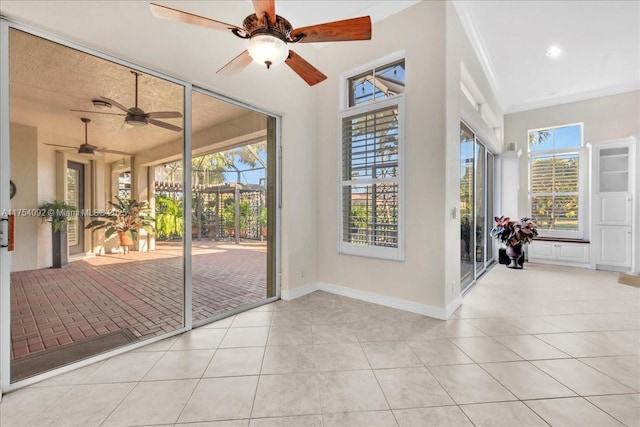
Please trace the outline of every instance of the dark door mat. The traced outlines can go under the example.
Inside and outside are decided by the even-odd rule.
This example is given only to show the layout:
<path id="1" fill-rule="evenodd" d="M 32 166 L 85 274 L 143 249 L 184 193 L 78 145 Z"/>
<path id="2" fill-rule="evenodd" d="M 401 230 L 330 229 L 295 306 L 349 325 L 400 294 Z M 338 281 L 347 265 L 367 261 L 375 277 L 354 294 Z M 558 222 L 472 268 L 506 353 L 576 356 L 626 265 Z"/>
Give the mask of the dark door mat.
<path id="1" fill-rule="evenodd" d="M 618 282 L 622 284 L 623 284 L 636 287 L 640 287 L 640 276 L 635 274 L 630 274 L 620 273 L 619 276 Z"/>
<path id="2" fill-rule="evenodd" d="M 11 361 L 11 382 L 21 380 L 32 376 L 41 373 L 120 347 L 138 341 L 138 339 L 130 330 L 124 329 L 113 333 L 85 339 L 66 345 L 58 347 L 31 355 L 19 358 Z"/>

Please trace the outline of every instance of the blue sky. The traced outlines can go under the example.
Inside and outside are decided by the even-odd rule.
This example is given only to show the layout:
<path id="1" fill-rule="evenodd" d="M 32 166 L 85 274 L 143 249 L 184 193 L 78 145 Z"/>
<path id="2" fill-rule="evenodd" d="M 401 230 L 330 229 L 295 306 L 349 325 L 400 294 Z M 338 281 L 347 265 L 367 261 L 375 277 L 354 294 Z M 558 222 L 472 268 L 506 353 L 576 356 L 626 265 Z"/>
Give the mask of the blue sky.
<path id="1" fill-rule="evenodd" d="M 581 125 L 573 125 L 564 127 L 549 129 L 550 136 L 541 143 L 535 144 L 530 147 L 531 151 L 543 151 L 557 149 L 562 149 L 574 147 L 579 147 L 581 144 Z"/>

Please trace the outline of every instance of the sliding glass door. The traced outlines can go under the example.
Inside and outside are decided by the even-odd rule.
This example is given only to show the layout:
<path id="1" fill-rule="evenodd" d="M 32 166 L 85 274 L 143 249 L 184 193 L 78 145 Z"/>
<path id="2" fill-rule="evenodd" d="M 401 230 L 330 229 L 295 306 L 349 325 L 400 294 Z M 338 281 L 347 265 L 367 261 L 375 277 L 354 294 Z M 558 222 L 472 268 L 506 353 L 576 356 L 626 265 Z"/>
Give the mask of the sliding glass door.
<path id="1" fill-rule="evenodd" d="M 143 68 L 47 38 L 1 20 L 0 163 L 0 245 L 0 386 L 4 392 L 27 383 L 32 377 L 126 347 L 132 348 L 277 299 L 276 267 L 277 181 L 277 117 L 202 90 L 192 90 L 192 85 Z"/>
<path id="2" fill-rule="evenodd" d="M 474 206 L 475 200 L 475 175 L 474 171 L 475 145 L 475 138 L 473 132 L 462 122 L 460 136 L 460 210 L 461 232 L 461 288 L 463 289 L 471 283 L 475 278 L 475 210 Z"/>
<path id="3" fill-rule="evenodd" d="M 493 243 L 489 234 L 492 227 L 494 199 L 493 195 L 494 177 L 493 169 L 494 165 L 493 156 L 471 128 L 461 122 L 460 135 L 460 212 L 461 268 L 460 273 L 461 287 L 463 291 L 479 277 L 493 261 Z"/>
<path id="4" fill-rule="evenodd" d="M 152 165 L 172 151 L 182 156 L 184 144 L 185 89 L 183 85 L 147 71 L 139 71 L 104 58 L 13 28 L 9 33 L 10 127 L 9 154 L 2 166 L 7 167 L 16 190 L 9 203 L 9 212 L 14 218 L 14 247 L 10 254 L 10 379 L 12 383 L 121 347 L 166 335 L 185 327 L 184 253 L 181 240 L 168 251 L 157 251 L 150 205 L 153 196 Z M 137 116 L 122 110 L 118 104 L 128 107 L 136 106 L 146 112 L 164 111 L 162 120 Z M 126 173 L 129 178 L 128 186 L 123 190 L 121 176 Z M 176 221 L 176 227 L 183 227 L 181 215 Z"/>

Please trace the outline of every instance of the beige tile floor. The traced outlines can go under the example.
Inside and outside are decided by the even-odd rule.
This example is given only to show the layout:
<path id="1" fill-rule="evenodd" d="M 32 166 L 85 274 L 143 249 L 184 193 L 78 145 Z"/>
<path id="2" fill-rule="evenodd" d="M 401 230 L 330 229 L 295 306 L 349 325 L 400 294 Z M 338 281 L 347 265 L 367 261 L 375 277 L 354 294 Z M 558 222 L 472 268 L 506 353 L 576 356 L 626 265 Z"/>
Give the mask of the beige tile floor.
<path id="1" fill-rule="evenodd" d="M 36 426 L 189 426 L 193 427 L 418 426 L 640 426 L 640 289 L 617 284 L 614 273 L 527 264 L 525 270 L 515 271 L 499 266 L 490 271 L 464 299 L 464 305 L 446 322 L 320 292 L 288 302 L 279 301 L 111 359 L 42 382 L 6 395 L 0 407 L 1 427 Z"/>

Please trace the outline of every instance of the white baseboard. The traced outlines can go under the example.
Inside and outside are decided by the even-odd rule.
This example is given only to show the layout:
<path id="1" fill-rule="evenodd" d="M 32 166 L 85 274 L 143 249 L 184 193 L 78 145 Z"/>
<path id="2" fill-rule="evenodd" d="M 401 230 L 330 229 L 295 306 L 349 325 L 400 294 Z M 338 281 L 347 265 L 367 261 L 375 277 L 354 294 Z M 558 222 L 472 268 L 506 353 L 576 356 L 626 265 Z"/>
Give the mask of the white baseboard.
<path id="1" fill-rule="evenodd" d="M 455 299 L 448 304 L 445 310 L 446 319 L 450 318 L 455 312 L 462 304 L 462 296 L 458 295 Z"/>
<path id="2" fill-rule="evenodd" d="M 313 292 L 319 289 L 318 287 L 318 283 L 314 282 L 306 285 L 289 290 L 281 290 L 281 298 L 284 300 L 292 300 L 296 298 L 301 297 L 308 294 Z"/>
<path id="3" fill-rule="evenodd" d="M 589 263 L 579 262 L 562 261 L 543 258 L 530 258 L 526 260 L 531 263 L 554 265 L 571 267 L 582 268 L 593 269 Z"/>
<path id="4" fill-rule="evenodd" d="M 318 290 L 384 306 L 427 316 L 443 320 L 448 319 L 458 307 L 461 303 L 461 297 L 457 298 L 445 308 L 440 308 L 405 300 L 336 285 L 322 282 L 316 282 L 302 287 L 291 290 L 283 290 L 281 295 L 283 300 L 289 300 L 297 298 Z"/>

